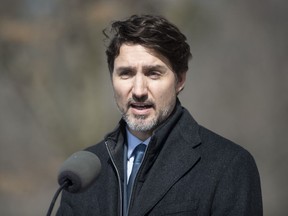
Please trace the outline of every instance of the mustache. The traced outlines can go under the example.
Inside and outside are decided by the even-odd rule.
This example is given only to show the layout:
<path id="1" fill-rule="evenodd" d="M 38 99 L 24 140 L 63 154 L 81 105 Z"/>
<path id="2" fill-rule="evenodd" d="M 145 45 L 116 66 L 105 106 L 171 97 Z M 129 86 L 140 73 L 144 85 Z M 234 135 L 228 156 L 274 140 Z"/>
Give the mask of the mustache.
<path id="1" fill-rule="evenodd" d="M 129 98 L 128 101 L 127 106 L 129 107 L 134 105 L 138 105 L 145 106 L 155 107 L 155 104 L 153 100 L 149 99 L 148 99 L 144 101 L 140 98 L 141 99 L 135 98 Z"/>

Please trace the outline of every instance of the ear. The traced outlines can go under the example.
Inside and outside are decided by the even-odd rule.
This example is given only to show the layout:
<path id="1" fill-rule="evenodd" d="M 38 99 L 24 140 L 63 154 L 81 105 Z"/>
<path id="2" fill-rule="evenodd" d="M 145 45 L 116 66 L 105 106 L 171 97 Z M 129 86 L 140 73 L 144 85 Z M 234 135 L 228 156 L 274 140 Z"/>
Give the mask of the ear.
<path id="1" fill-rule="evenodd" d="M 186 73 L 188 72 L 181 72 L 183 73 L 179 73 L 177 76 L 177 81 L 176 86 L 177 96 L 184 88 L 184 87 L 186 79 Z"/>

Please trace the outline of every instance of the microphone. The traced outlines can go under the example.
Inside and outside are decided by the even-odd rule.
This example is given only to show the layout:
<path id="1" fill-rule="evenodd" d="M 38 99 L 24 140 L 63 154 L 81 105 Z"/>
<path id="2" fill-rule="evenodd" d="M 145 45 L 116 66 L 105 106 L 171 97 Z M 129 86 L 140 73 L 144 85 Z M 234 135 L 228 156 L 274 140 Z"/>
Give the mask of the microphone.
<path id="1" fill-rule="evenodd" d="M 76 193 L 81 192 L 88 188 L 96 179 L 100 173 L 101 168 L 101 164 L 100 160 L 94 153 L 87 151 L 80 151 L 73 154 L 67 159 L 64 162 L 60 168 L 58 176 L 58 182 L 60 186 L 55 194 L 48 211 L 47 216 L 51 215 L 54 205 L 58 196 L 63 189 L 71 193 Z"/>
<path id="2" fill-rule="evenodd" d="M 94 153 L 86 151 L 80 151 L 71 155 L 62 165 L 59 171 L 58 180 L 59 185 L 63 185 L 66 182 L 68 182 L 67 186 L 63 188 L 72 193 L 80 192 L 84 190 L 89 187 L 98 176 L 100 172 L 101 168 L 101 164 L 99 159 Z"/>

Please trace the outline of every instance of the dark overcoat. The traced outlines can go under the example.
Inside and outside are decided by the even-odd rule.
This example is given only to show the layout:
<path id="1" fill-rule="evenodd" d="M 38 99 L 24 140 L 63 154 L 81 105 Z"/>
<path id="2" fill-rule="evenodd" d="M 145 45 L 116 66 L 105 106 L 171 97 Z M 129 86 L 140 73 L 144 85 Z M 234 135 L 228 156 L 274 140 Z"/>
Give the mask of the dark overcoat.
<path id="1" fill-rule="evenodd" d="M 164 215 L 191 216 L 206 216 L 210 215 L 217 216 L 262 216 L 262 201 L 259 174 L 254 159 L 247 150 L 197 124 L 187 110 L 178 102 L 173 114 L 154 132 L 135 180 L 129 208 L 129 216 L 160 216 Z M 125 124 L 122 119 L 114 132 L 110 133 L 102 142 L 87 149 L 97 155 L 100 159 L 102 166 L 101 174 L 91 187 L 82 193 L 74 194 L 63 192 L 61 202 L 57 215 L 70 216 L 110 216 L 123 215 L 123 196 L 124 186 L 124 166 L 123 147 L 125 143 Z"/>

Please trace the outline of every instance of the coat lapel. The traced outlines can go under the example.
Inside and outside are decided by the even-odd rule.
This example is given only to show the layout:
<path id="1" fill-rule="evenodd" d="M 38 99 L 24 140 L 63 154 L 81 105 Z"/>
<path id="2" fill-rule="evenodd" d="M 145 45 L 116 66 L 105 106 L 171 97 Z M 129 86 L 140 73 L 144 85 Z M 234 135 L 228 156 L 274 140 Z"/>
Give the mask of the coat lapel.
<path id="1" fill-rule="evenodd" d="M 132 210 L 131 215 L 144 215 L 152 209 L 158 202 L 177 181 L 189 170 L 197 163 L 200 157 L 195 151 L 192 151 L 189 158 L 171 158 L 170 156 L 171 163 L 164 164 L 163 161 L 160 161 L 155 164 L 155 168 L 153 168 L 149 174 L 149 176 L 144 183 L 138 195 L 138 199 L 135 200 L 134 207 Z"/>
<path id="2" fill-rule="evenodd" d="M 161 150 L 149 172 L 143 169 L 139 171 L 139 179 L 138 186 L 141 188 L 134 201 L 131 211 L 131 215 L 136 215 L 138 216 L 147 214 L 165 195 L 171 187 L 191 169 L 195 166 L 200 159 L 200 155 L 195 150 L 196 146 L 200 144 L 200 138 L 198 134 L 198 125 L 194 120 L 187 116 L 184 116 L 185 120 L 180 124 L 177 125 L 172 132 Z M 148 154 L 144 161 L 143 168 L 151 159 Z M 189 122 L 189 125 L 185 124 Z"/>

